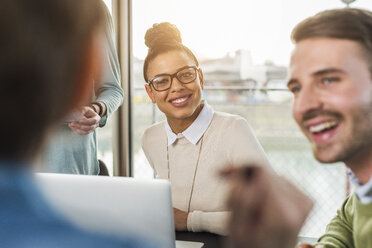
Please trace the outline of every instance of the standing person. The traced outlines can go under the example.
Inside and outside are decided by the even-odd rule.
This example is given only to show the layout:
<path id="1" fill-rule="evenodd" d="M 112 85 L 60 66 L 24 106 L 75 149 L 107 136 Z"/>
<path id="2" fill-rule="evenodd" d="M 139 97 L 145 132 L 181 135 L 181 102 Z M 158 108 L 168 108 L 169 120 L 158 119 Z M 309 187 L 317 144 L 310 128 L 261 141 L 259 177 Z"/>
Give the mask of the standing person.
<path id="1" fill-rule="evenodd" d="M 175 222 L 175 229 L 179 231 L 208 232 L 224 235 L 228 234 L 227 225 L 230 214 L 224 202 L 228 187 L 227 181 L 221 180 L 218 173 L 221 169 L 234 165 L 259 164 L 266 167 L 269 163 L 261 147 L 246 120 L 239 116 L 214 111 L 202 98 L 202 92 L 204 84 L 203 74 L 196 57 L 182 42 L 180 33 L 176 26 L 165 22 L 156 24 L 146 32 L 145 41 L 149 49 L 144 64 L 143 72 L 146 83 L 146 90 L 153 103 L 165 114 L 166 120 L 149 127 L 145 132 L 142 139 L 142 146 L 148 160 L 155 172 L 157 178 L 169 179 L 171 183 Z"/>
<path id="2" fill-rule="evenodd" d="M 103 41 L 104 51 L 102 64 L 103 68 L 102 80 L 94 83 L 94 91 L 91 102 L 82 107 L 71 112 L 62 123 L 58 131 L 50 141 L 43 157 L 43 166 L 37 170 L 44 172 L 75 174 L 98 175 L 100 170 L 97 154 L 97 135 L 96 128 L 105 126 L 108 116 L 115 111 L 122 104 L 123 98 L 123 91 L 120 86 L 121 79 L 120 74 L 120 69 L 114 41 L 114 29 L 110 13 L 104 3 L 100 0 L 100 4 L 105 13 L 106 25 Z"/>
<path id="3" fill-rule="evenodd" d="M 294 96 L 293 115 L 297 123 L 312 145 L 314 157 L 322 163 L 344 162 L 349 170 L 351 180 L 356 186 L 356 191 L 346 199 L 337 213 L 327 227 L 324 235 L 320 237 L 315 245 L 303 244 L 297 247 L 356 248 L 372 248 L 372 178 L 372 50 L 372 12 L 360 9 L 346 8 L 321 12 L 299 23 L 292 32 L 292 38 L 296 46 L 291 58 L 288 87 Z M 231 199 L 236 213 L 247 213 L 242 210 L 250 203 L 243 204 L 236 196 Z M 272 228 L 274 224 L 268 220 L 260 222 L 260 228 L 265 230 L 278 231 Z M 285 230 L 288 223 L 285 218 L 281 218 L 274 214 L 272 220 L 281 220 L 281 230 Z M 291 247 L 282 245 L 289 235 L 276 239 L 276 245 L 271 247 Z M 250 247 L 248 239 L 240 238 L 235 241 L 248 245 L 242 247 Z M 241 195 L 249 193 L 250 189 L 246 186 Z M 294 205 L 294 201 L 285 201 L 281 205 L 290 204 Z M 244 184 L 244 180 L 239 180 L 236 185 Z M 294 227 L 292 234 L 297 232 Z M 295 216 L 291 216 L 294 221 Z"/>
<path id="4" fill-rule="evenodd" d="M 65 115 L 74 108 L 80 106 L 89 95 L 92 80 L 95 79 L 100 67 L 98 63 L 100 55 L 99 37 L 103 24 L 104 16 L 97 0 L 2 0 L 0 11 L 0 95 L 0 105 L 4 107 L 2 113 L 8 120 L 0 122 L 0 227 L 1 247 L 22 248 L 26 247 L 49 248 L 79 248 L 83 247 L 98 248 L 114 248 L 124 247 L 129 248 L 150 247 L 128 237 L 117 240 L 84 231 L 73 226 L 52 208 L 42 195 L 35 182 L 30 170 L 38 156 L 48 134 Z"/>

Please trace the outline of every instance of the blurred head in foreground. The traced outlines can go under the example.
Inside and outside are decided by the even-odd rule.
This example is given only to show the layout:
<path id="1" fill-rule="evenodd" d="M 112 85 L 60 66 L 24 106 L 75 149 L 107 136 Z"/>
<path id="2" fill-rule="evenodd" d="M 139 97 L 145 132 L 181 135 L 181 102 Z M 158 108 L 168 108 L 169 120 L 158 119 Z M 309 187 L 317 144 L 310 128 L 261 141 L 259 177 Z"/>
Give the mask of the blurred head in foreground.
<path id="1" fill-rule="evenodd" d="M 31 161 L 40 150 L 48 130 L 70 110 L 84 101 L 91 91 L 91 83 L 97 75 L 99 66 L 99 35 L 102 27 L 104 15 L 99 0 L 32 0 L 5 0 L 1 1 L 0 16 L 0 102 L 2 117 L 0 124 L 0 159 L 10 160 Z"/>

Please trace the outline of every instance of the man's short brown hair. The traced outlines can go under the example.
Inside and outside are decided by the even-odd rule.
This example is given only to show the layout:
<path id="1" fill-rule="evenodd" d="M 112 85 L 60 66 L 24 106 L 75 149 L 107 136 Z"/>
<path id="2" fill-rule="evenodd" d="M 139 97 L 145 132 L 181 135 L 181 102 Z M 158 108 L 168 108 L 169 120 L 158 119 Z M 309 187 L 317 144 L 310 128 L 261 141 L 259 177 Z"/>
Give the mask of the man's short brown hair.
<path id="1" fill-rule="evenodd" d="M 323 11 L 300 22 L 292 31 L 291 38 L 294 43 L 297 43 L 305 39 L 314 38 L 329 38 L 346 39 L 358 42 L 366 52 L 366 58 L 372 65 L 372 12 L 366 10 L 354 8 L 345 8 L 343 9 L 336 9 Z"/>

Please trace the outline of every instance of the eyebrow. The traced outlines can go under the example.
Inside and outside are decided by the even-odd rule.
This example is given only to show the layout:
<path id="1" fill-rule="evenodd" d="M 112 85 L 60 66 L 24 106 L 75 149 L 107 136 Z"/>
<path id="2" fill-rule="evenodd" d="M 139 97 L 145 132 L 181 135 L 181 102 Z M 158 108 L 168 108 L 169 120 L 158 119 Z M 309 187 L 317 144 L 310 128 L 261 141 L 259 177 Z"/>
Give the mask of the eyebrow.
<path id="1" fill-rule="evenodd" d="M 293 84 L 297 83 L 299 81 L 296 79 L 290 79 L 287 83 L 286 85 L 288 89 L 290 85 Z"/>
<path id="2" fill-rule="evenodd" d="M 164 76 L 171 76 L 176 74 L 182 70 L 187 68 L 191 68 L 194 67 L 199 68 L 199 66 L 195 65 L 186 65 L 182 67 L 181 67 L 176 70 L 176 72 L 172 73 L 163 73 L 155 75 L 155 76 L 148 80 L 148 82 L 149 82 L 155 78 L 155 77 Z"/>
<path id="3" fill-rule="evenodd" d="M 313 73 L 312 72 L 312 76 L 321 76 L 331 73 L 343 73 L 344 75 L 345 71 L 340 69 L 334 68 L 328 68 L 326 69 L 320 70 Z M 290 79 L 287 83 L 287 85 L 288 89 L 290 85 L 296 83 L 298 83 L 298 80 L 296 79 Z"/>
<path id="4" fill-rule="evenodd" d="M 320 70 L 313 73 L 312 75 L 315 76 L 320 76 L 331 73 L 345 73 L 345 71 L 340 69 L 334 68 L 328 68 L 326 69 Z"/>

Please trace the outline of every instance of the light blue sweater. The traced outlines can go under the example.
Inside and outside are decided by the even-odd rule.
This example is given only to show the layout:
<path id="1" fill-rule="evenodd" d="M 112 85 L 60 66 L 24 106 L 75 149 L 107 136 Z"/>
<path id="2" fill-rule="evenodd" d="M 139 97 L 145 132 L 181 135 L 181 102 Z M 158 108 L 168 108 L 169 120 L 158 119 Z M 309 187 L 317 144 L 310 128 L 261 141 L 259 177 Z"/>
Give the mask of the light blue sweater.
<path id="1" fill-rule="evenodd" d="M 44 165 L 36 170 L 43 172 L 76 174 L 97 175 L 99 172 L 99 166 L 97 156 L 97 144 L 96 131 L 86 135 L 80 135 L 75 133 L 65 124 L 61 124 L 61 126 L 49 141 L 46 147 L 46 151 L 42 157 L 42 164 Z M 120 86 L 121 81 L 120 76 L 120 68 L 116 51 L 114 39 L 114 30 L 111 16 L 106 8 L 107 18 L 107 27 L 105 31 L 106 41 L 105 51 L 103 65 L 103 73 L 102 84 L 96 87 L 94 101 L 102 101 L 107 107 L 107 111 L 106 115 L 102 117 L 99 126 L 102 127 L 106 124 L 107 118 L 112 112 L 116 111 L 118 107 L 122 104 L 124 93 Z"/>

